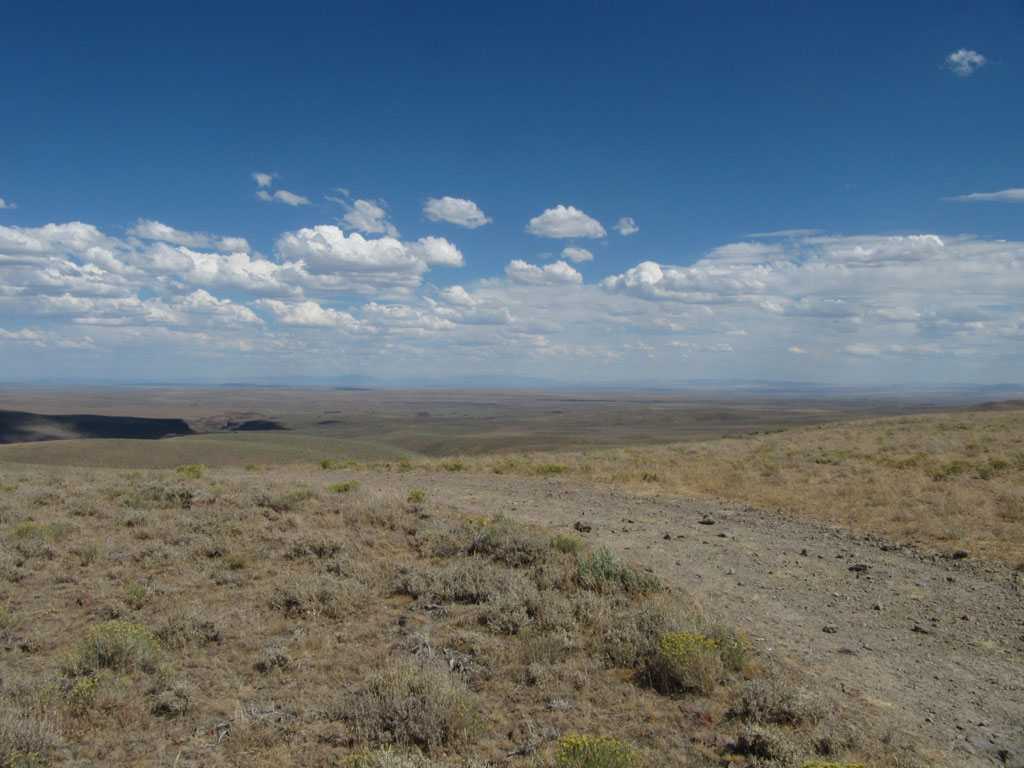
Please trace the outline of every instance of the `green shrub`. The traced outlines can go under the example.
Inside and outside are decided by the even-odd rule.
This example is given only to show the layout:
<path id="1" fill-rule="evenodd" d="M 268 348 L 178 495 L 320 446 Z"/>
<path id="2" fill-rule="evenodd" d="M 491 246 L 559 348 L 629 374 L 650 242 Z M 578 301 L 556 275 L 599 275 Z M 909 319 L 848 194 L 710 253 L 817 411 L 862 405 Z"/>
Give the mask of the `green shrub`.
<path id="1" fill-rule="evenodd" d="M 713 639 L 694 632 L 667 633 L 662 639 L 651 664 L 651 679 L 656 688 L 664 692 L 694 691 L 707 695 L 713 691 L 723 670 L 719 646 Z"/>
<path id="2" fill-rule="evenodd" d="M 169 486 L 156 483 L 149 483 L 144 485 L 133 487 L 127 491 L 113 493 L 111 498 L 118 499 L 126 507 L 133 509 L 148 509 L 153 507 L 186 509 L 190 507 L 192 496 L 191 492 L 187 487 L 179 485 Z"/>
<path id="3" fill-rule="evenodd" d="M 732 626 L 721 622 L 714 622 L 705 628 L 705 635 L 714 642 L 718 649 L 720 658 L 726 669 L 738 672 L 743 672 L 747 670 L 753 660 L 753 648 L 750 642 Z"/>
<path id="4" fill-rule="evenodd" d="M 176 468 L 176 473 L 185 477 L 196 479 L 202 478 L 205 473 L 205 467 L 200 464 L 195 464 L 191 465 L 181 465 Z"/>
<path id="5" fill-rule="evenodd" d="M 651 574 L 638 572 L 630 568 L 605 547 L 590 556 L 577 556 L 578 569 L 577 580 L 582 587 L 602 594 L 611 590 L 620 589 L 630 594 L 643 595 L 661 591 L 661 584 L 657 577 Z"/>
<path id="6" fill-rule="evenodd" d="M 583 544 L 577 538 L 561 534 L 556 534 L 551 541 L 551 546 L 558 551 L 569 554 L 577 554 L 583 550 Z"/>
<path id="7" fill-rule="evenodd" d="M 298 504 L 314 497 L 314 492 L 310 489 L 299 489 L 273 497 L 264 494 L 256 498 L 255 502 L 257 506 L 273 509 L 274 511 L 279 512 L 288 511 Z"/>
<path id="8" fill-rule="evenodd" d="M 413 465 L 410 461 L 406 460 L 401 460 L 397 462 L 396 467 L 399 472 L 407 472 L 413 470 Z"/>
<path id="9" fill-rule="evenodd" d="M 113 620 L 94 627 L 88 631 L 84 639 L 65 661 L 65 671 L 70 674 L 93 674 L 105 668 L 121 670 L 134 668 L 149 672 L 155 669 L 162 653 L 160 643 L 152 632 L 142 625 L 123 620 Z"/>
<path id="10" fill-rule="evenodd" d="M 421 504 L 425 501 L 426 495 L 425 491 L 421 490 L 413 490 L 409 492 L 407 500 L 411 504 Z"/>
<path id="11" fill-rule="evenodd" d="M 358 490 L 361 486 L 361 482 L 358 480 L 352 480 L 347 482 L 337 483 L 330 486 L 330 491 L 337 493 L 349 493 Z"/>
<path id="12" fill-rule="evenodd" d="M 516 567 L 525 566 L 544 561 L 550 551 L 550 545 L 547 535 L 535 530 L 516 525 L 511 519 L 499 514 L 490 521 L 482 524 L 474 534 L 469 550 L 469 554 L 481 554 L 489 556 L 492 560 Z"/>
<path id="13" fill-rule="evenodd" d="M 561 739 L 555 758 L 555 763 L 558 768 L 637 768 L 640 764 L 640 757 L 636 750 L 627 742 L 610 737 L 595 737 L 583 734 L 567 736 Z"/>
<path id="14" fill-rule="evenodd" d="M 453 460 L 451 461 L 442 461 L 439 466 L 444 470 L 454 472 L 464 469 L 463 461 Z"/>
<path id="15" fill-rule="evenodd" d="M 9 754 L 0 765 L 0 768 L 45 768 L 47 761 L 44 755 L 38 752 L 30 751 L 14 751 Z"/>
<path id="16" fill-rule="evenodd" d="M 548 464 L 538 465 L 535 469 L 536 474 L 546 475 L 563 474 L 566 470 L 566 466 L 550 463 Z"/>
<path id="17" fill-rule="evenodd" d="M 139 583 L 132 583 L 126 587 L 125 603 L 132 609 L 137 610 L 141 608 L 147 600 L 149 589 L 145 584 Z"/>
<path id="18" fill-rule="evenodd" d="M 50 526 L 32 521 L 26 521 L 17 526 L 9 535 L 10 540 L 16 550 L 24 557 L 31 557 L 44 555 L 51 556 L 52 552 L 48 546 L 53 538 L 53 530 Z"/>
<path id="19" fill-rule="evenodd" d="M 74 716 L 80 717 L 88 713 L 93 706 L 101 678 L 101 674 L 95 674 L 87 677 L 73 686 L 67 697 L 68 706 Z"/>
<path id="20" fill-rule="evenodd" d="M 331 470 L 336 469 L 338 465 L 330 458 L 324 458 L 320 460 L 319 465 L 320 469 L 325 470 Z"/>

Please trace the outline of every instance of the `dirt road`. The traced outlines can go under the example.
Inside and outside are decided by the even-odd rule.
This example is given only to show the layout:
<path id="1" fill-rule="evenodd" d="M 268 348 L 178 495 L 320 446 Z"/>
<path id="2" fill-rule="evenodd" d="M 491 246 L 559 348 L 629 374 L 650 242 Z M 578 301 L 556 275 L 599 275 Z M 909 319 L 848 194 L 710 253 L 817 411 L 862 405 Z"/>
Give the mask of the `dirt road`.
<path id="1" fill-rule="evenodd" d="M 969 555 L 957 559 L 926 556 L 909 547 L 817 526 L 779 510 L 744 509 L 702 498 L 644 495 L 555 479 L 447 474 L 403 477 L 426 491 L 433 504 L 449 505 L 472 515 L 498 514 L 567 531 L 579 520 L 591 527 L 589 533 L 572 532 L 594 546 L 608 546 L 632 565 L 650 569 L 672 587 L 692 593 L 706 608 L 737 625 L 755 640 L 759 651 L 793 670 L 806 683 L 831 692 L 870 727 L 890 732 L 894 740 L 912 742 L 925 760 L 961 766 L 1024 766 L 1024 587 L 1020 573 L 973 561 Z"/>

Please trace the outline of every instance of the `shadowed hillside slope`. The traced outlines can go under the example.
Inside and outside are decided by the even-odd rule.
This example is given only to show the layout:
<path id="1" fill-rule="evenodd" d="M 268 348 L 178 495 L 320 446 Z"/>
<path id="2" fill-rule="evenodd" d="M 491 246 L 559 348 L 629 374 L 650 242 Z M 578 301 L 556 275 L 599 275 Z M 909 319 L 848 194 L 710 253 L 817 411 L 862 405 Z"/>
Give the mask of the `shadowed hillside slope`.
<path id="1" fill-rule="evenodd" d="M 165 437 L 193 434 L 192 430 L 184 420 L 173 418 L 149 418 L 84 414 L 48 415 L 20 411 L 0 410 L 0 444 L 31 442 L 76 438 L 156 439 Z"/>

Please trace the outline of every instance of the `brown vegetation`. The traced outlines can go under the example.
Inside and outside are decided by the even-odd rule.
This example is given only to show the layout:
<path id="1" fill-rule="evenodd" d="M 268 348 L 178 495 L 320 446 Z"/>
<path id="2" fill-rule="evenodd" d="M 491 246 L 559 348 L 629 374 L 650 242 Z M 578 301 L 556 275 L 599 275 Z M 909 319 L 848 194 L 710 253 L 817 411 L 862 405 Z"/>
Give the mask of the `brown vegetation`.
<path id="1" fill-rule="evenodd" d="M 368 480 L 338 492 L 344 472 L 310 469 L 134 472 L 39 468 L 0 465 L 0 635 L 4 669 L 0 693 L 0 766 L 33 765 L 329 765 L 426 766 L 506 759 L 520 765 L 589 764 L 569 761 L 601 745 L 652 764 L 716 765 L 726 760 L 789 766 L 820 757 L 893 763 L 883 746 L 849 733 L 838 714 L 780 680 L 735 630 L 702 612 L 690 596 L 664 591 L 655 575 L 635 571 L 606 551 L 591 552 L 577 541 L 473 510 L 435 509 L 426 493 L 409 500 L 414 483 L 377 488 Z"/>

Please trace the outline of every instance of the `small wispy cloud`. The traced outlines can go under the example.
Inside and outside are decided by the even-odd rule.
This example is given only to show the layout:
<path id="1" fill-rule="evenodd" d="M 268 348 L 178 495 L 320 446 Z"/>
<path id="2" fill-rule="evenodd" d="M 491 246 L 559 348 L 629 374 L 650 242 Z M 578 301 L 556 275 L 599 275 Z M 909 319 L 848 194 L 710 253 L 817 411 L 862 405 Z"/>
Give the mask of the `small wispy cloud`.
<path id="1" fill-rule="evenodd" d="M 842 350 L 850 354 L 858 356 L 877 356 L 880 354 L 880 350 L 877 345 L 866 343 L 855 343 L 843 347 Z"/>
<path id="2" fill-rule="evenodd" d="M 962 77 L 966 77 L 972 74 L 978 69 L 987 64 L 988 60 L 981 54 L 976 51 L 962 48 L 946 56 L 945 66 L 955 74 Z"/>
<path id="3" fill-rule="evenodd" d="M 474 201 L 445 196 L 439 199 L 429 198 L 422 210 L 430 221 L 444 221 L 472 229 L 493 221 L 487 217 Z"/>
<path id="4" fill-rule="evenodd" d="M 377 202 L 367 200 L 357 199 L 350 206 L 346 201 L 341 201 L 349 210 L 342 219 L 349 227 L 368 234 L 383 234 L 390 237 L 397 238 L 399 233 L 396 227 L 387 220 L 387 215 L 383 201 Z"/>
<path id="5" fill-rule="evenodd" d="M 572 206 L 561 205 L 545 210 L 542 214 L 531 219 L 527 227 L 529 233 L 539 236 L 558 238 L 580 237 L 597 238 L 606 237 L 606 232 L 600 222 Z"/>
<path id="6" fill-rule="evenodd" d="M 256 182 L 260 188 L 269 187 L 272 183 L 273 179 L 278 175 L 275 173 L 252 172 L 251 176 Z"/>
<path id="7" fill-rule="evenodd" d="M 570 284 L 581 285 L 583 281 L 581 274 L 564 261 L 557 261 L 551 264 L 540 267 L 518 259 L 510 262 L 505 269 L 507 275 L 513 282 L 538 285 L 563 285 Z"/>
<path id="8" fill-rule="evenodd" d="M 632 217 L 622 217 L 614 227 L 622 236 L 628 236 L 640 230 Z"/>
<path id="9" fill-rule="evenodd" d="M 744 236 L 754 238 L 795 238 L 811 236 L 822 233 L 822 230 L 809 228 L 799 228 L 795 229 L 788 229 L 766 232 L 762 232 L 750 233 Z"/>
<path id="10" fill-rule="evenodd" d="M 277 201 L 291 206 L 310 205 L 311 203 L 309 199 L 303 196 L 284 190 L 280 190 L 276 191 L 272 194 L 261 188 L 257 193 L 257 197 L 262 200 L 269 202 Z"/>
<path id="11" fill-rule="evenodd" d="M 17 207 L 15 204 L 6 201 L 2 198 L 0 198 L 0 209 L 13 209 Z"/>
<path id="12" fill-rule="evenodd" d="M 564 249 L 561 254 L 563 258 L 576 263 L 591 261 L 594 259 L 593 253 L 586 249 L 578 247 L 571 246 Z"/>
<path id="13" fill-rule="evenodd" d="M 1010 188 L 994 192 L 982 193 L 974 193 L 946 198 L 945 199 L 949 201 L 986 201 L 1009 202 L 1024 202 L 1024 188 Z"/>

